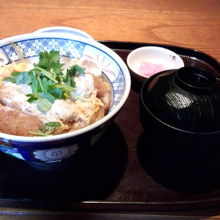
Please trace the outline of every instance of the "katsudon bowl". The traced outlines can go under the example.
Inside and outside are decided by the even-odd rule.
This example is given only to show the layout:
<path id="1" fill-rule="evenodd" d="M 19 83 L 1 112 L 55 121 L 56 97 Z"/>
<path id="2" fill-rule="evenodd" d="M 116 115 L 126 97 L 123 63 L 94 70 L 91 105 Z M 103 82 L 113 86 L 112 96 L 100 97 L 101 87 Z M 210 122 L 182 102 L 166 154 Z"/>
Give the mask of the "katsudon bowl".
<path id="1" fill-rule="evenodd" d="M 67 59 L 89 59 L 91 63 L 97 67 L 102 74 L 109 86 L 110 90 L 110 101 L 108 110 L 103 117 L 84 127 L 59 134 L 40 136 L 23 136 L 2 132 L 0 134 L 0 150 L 5 153 L 12 156 L 29 162 L 54 163 L 60 162 L 75 155 L 79 151 L 82 146 L 92 146 L 99 138 L 123 106 L 129 94 L 130 88 L 130 74 L 125 64 L 119 56 L 112 50 L 90 38 L 82 37 L 69 33 L 60 33 L 46 32 L 40 33 L 36 32 L 34 33 L 19 35 L 0 40 L 0 66 L 7 65 L 13 63 L 17 63 L 24 61 L 36 60 L 39 55 L 42 51 L 58 51 L 60 56 L 61 57 Z M 14 123 L 8 116 L 0 122 L 6 126 L 10 123 Z"/>

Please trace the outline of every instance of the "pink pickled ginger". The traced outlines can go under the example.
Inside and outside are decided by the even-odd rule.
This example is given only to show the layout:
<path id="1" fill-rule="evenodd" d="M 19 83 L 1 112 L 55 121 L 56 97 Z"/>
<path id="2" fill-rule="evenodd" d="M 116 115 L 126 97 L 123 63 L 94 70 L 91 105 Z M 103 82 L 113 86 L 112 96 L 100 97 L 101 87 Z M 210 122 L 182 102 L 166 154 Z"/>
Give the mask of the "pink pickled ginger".
<path id="1" fill-rule="evenodd" d="M 164 70 L 164 66 L 161 64 L 157 64 L 151 63 L 147 61 L 141 61 L 141 63 L 138 70 L 139 73 L 144 76 L 149 77 L 158 72 L 160 72 Z"/>

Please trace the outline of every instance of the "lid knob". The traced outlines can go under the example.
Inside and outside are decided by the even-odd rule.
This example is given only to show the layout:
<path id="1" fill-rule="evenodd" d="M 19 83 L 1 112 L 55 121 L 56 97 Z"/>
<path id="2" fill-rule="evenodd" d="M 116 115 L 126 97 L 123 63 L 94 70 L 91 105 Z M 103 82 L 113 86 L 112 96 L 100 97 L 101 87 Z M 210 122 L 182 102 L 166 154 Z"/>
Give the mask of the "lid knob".
<path id="1" fill-rule="evenodd" d="M 181 68 L 176 71 L 175 80 L 176 84 L 182 89 L 188 92 L 192 93 L 201 94 L 205 94 L 210 92 L 216 84 L 217 80 L 216 79 L 213 75 L 206 71 L 195 67 L 184 67 L 182 68 Z"/>

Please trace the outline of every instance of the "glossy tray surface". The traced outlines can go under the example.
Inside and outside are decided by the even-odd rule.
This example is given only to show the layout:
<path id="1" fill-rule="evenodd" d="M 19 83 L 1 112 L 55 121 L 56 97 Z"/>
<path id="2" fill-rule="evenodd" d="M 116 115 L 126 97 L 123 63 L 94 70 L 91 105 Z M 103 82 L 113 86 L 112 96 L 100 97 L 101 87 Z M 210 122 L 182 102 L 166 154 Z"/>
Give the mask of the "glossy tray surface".
<path id="1" fill-rule="evenodd" d="M 58 167 L 36 167 L 36 164 L 28 164 L 17 159 L 0 154 L 0 206 L 41 208 L 46 209 L 83 210 L 136 211 L 172 211 L 200 209 L 219 206 L 220 204 L 220 170 L 217 166 L 214 176 L 208 176 L 204 177 L 202 171 L 196 174 L 196 178 L 192 178 L 192 173 L 187 173 L 179 175 L 178 169 L 169 169 L 172 165 L 172 161 L 161 161 L 159 156 L 154 152 L 148 150 L 147 146 L 153 144 L 153 140 L 144 133 L 139 120 L 139 98 L 140 84 L 132 80 L 132 88 L 128 99 L 124 107 L 106 131 L 100 141 L 93 147 L 81 152 L 72 159 L 65 162 Z M 201 67 L 213 72 L 217 78 L 220 71 L 219 63 L 213 58 L 208 55 L 198 51 L 190 49 L 166 45 L 157 45 L 166 47 L 181 55 L 186 65 Z M 142 46 L 153 45 L 151 44 L 111 42 L 101 42 L 111 48 L 122 57 L 124 61 L 131 50 Z"/>

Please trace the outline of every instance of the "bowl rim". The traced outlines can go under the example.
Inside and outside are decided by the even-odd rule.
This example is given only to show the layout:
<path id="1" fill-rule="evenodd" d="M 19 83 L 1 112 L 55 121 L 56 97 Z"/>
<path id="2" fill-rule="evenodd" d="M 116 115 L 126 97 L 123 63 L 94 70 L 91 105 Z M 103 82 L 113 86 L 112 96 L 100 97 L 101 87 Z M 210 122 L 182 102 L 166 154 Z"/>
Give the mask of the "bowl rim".
<path id="1" fill-rule="evenodd" d="M 151 49 L 167 52 L 171 53 L 172 55 L 177 57 L 180 63 L 179 68 L 184 67 L 185 65 L 183 60 L 180 55 L 173 51 L 173 50 L 160 46 L 142 46 L 144 47 L 139 47 L 133 50 L 129 53 L 127 57 L 126 62 L 130 70 L 135 74 L 143 78 L 144 79 L 148 79 L 150 76 L 145 76 L 136 71 L 132 68 L 131 61 L 132 58 L 137 52 L 146 50 Z M 157 74 L 158 72 L 155 73 L 151 75 L 151 76 Z M 163 70 L 159 72 L 165 71 L 167 70 Z"/>
<path id="2" fill-rule="evenodd" d="M 57 33 L 47 32 L 39 33 L 33 32 L 35 33 L 30 33 L 12 36 L 13 37 L 8 37 L 0 40 L 0 47 L 7 45 L 13 42 L 14 43 L 21 41 L 32 39 L 47 38 L 51 38 L 71 40 L 78 41 L 99 49 L 101 51 L 109 56 L 117 63 L 124 74 L 125 82 L 125 86 L 124 93 L 121 99 L 117 105 L 106 115 L 102 118 L 95 122 L 83 128 L 73 131 L 61 134 L 41 137 L 42 136 L 20 136 L 8 134 L 0 132 L 0 140 L 4 140 L 4 139 L 13 141 L 24 142 L 41 142 L 60 141 L 64 139 L 72 138 L 76 136 L 82 135 L 100 126 L 105 124 L 111 118 L 116 115 L 123 106 L 127 99 L 130 92 L 131 84 L 131 79 L 129 71 L 125 63 L 122 59 L 118 54 L 108 47 L 94 40 L 65 33 Z"/>
<path id="3" fill-rule="evenodd" d="M 76 36 L 84 37 L 89 39 L 94 40 L 92 36 L 86 32 L 80 29 L 76 28 L 69 27 L 63 26 L 50 26 L 42 28 L 41 28 L 34 31 L 33 33 L 60 33 L 64 34 L 62 33 L 72 34 Z"/>

